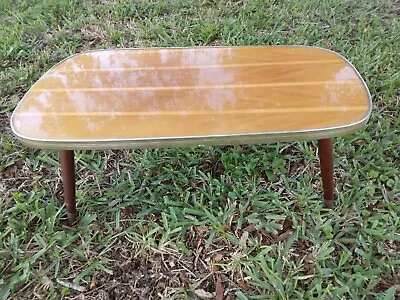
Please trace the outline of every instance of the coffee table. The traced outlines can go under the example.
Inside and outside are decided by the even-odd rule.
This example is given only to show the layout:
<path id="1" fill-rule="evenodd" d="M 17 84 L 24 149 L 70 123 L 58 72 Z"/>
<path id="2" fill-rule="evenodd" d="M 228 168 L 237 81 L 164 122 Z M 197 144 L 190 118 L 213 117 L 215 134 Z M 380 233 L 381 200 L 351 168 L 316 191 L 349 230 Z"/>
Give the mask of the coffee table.
<path id="1" fill-rule="evenodd" d="M 364 126 L 371 113 L 371 97 L 364 82 L 354 67 L 344 58 L 338 54 L 321 48 L 293 46 L 273 46 L 267 47 L 216 47 L 127 49 L 92 51 L 75 55 L 64 60 L 52 68 L 35 83 L 19 103 L 11 118 L 11 126 L 15 135 L 27 146 L 60 150 L 60 159 L 65 201 L 70 225 L 76 220 L 74 150 L 85 149 L 148 148 L 207 145 L 238 144 L 250 144 L 318 139 L 324 197 L 327 207 L 333 207 L 334 194 L 332 137 L 352 133 Z"/>

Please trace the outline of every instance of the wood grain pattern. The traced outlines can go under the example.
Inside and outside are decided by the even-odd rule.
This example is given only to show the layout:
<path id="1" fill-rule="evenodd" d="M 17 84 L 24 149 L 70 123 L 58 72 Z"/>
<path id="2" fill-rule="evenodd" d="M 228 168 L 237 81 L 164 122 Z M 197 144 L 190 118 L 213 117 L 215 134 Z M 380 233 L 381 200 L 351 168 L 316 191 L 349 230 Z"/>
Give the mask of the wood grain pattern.
<path id="1" fill-rule="evenodd" d="M 140 147 L 157 140 L 158 146 L 173 146 L 178 139 L 185 140 L 184 145 L 195 145 L 216 137 L 214 143 L 224 143 L 224 139 L 251 142 L 246 136 L 257 136 L 257 142 L 287 139 L 325 137 L 354 131 L 365 123 L 369 115 L 371 106 L 368 90 L 356 71 L 347 61 L 335 53 L 317 48 L 283 47 L 176 48 L 168 49 L 138 49 L 95 51 L 76 55 L 55 66 L 34 85 L 19 104 L 14 112 L 11 122 L 14 133 L 29 145 L 41 147 L 77 149 L 96 144 L 95 148 L 132 147 L 141 139 Z"/>

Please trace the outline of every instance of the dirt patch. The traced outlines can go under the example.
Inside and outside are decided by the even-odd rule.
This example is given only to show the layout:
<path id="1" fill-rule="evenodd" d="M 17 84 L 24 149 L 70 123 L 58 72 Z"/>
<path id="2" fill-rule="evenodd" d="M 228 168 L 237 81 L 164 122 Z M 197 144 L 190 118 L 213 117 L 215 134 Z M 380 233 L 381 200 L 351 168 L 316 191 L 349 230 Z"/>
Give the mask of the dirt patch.
<path id="1" fill-rule="evenodd" d="M 172 297 L 196 299 L 207 299 L 203 297 L 211 295 L 215 299 L 216 291 L 216 281 L 220 278 L 218 274 L 213 272 L 213 268 L 203 261 L 199 264 L 199 260 L 193 257 L 187 257 L 176 251 L 171 249 L 148 249 L 149 252 L 132 248 L 130 250 L 117 247 L 117 249 L 111 255 L 118 259 L 115 264 L 112 275 L 101 273 L 92 279 L 92 290 L 82 293 L 74 293 L 65 299 L 105 299 L 109 300 L 118 299 L 169 299 Z M 205 296 L 198 298 L 197 294 Z"/>

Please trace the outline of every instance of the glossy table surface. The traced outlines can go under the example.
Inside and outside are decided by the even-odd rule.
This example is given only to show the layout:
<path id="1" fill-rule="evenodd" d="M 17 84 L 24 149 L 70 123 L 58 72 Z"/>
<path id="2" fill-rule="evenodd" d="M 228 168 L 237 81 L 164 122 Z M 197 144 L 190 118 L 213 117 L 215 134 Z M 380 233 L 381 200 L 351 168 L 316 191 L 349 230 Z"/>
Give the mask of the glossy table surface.
<path id="1" fill-rule="evenodd" d="M 371 101 L 368 89 L 358 73 L 348 61 L 334 52 L 318 48 L 289 46 L 270 47 L 222 47 L 130 49 L 91 51 L 73 56 L 56 65 L 38 80 L 19 103 L 12 116 L 11 125 L 15 134 L 26 144 L 33 147 L 63 149 L 94 149 L 177 146 L 186 145 L 252 143 L 326 138 L 353 132 L 365 125 L 371 110 Z"/>

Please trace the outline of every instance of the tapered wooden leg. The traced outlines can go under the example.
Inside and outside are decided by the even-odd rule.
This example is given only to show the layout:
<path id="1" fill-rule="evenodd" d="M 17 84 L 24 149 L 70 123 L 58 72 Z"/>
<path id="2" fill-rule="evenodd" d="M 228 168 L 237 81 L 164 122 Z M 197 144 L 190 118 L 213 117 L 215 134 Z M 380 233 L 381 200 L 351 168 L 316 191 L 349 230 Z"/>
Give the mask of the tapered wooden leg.
<path id="1" fill-rule="evenodd" d="M 75 173 L 74 154 L 74 150 L 60 150 L 60 161 L 62 177 L 63 182 L 64 198 L 66 206 L 68 219 L 68 224 L 71 225 L 75 222 L 77 214 L 76 211 L 76 202 L 75 179 Z"/>
<path id="2" fill-rule="evenodd" d="M 331 138 L 327 139 L 321 139 L 318 141 L 321 172 L 323 187 L 323 191 L 324 195 L 325 203 L 328 208 L 333 208 L 334 204 L 334 182 L 333 177 L 334 173 L 333 164 L 333 143 Z"/>

